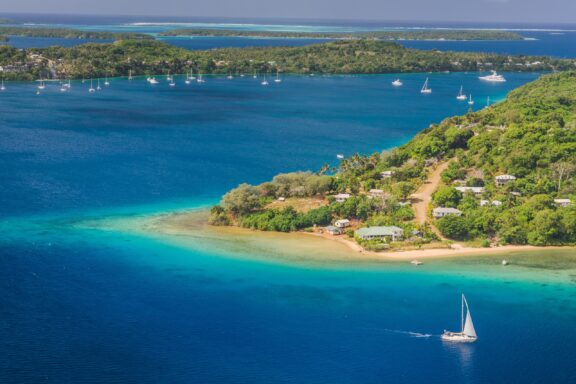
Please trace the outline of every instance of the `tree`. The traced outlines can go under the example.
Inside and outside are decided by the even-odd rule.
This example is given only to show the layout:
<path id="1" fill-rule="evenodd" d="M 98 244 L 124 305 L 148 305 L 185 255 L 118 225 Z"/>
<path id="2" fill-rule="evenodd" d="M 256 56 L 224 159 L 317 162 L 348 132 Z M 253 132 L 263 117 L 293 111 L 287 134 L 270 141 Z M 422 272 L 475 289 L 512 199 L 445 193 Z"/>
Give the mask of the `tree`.
<path id="1" fill-rule="evenodd" d="M 458 240 L 463 240 L 468 238 L 469 234 L 470 226 L 466 218 L 461 216 L 450 215 L 442 218 L 438 220 L 437 226 L 441 233 L 448 238 Z"/>
<path id="2" fill-rule="evenodd" d="M 404 200 L 417 188 L 414 184 L 410 182 L 402 181 L 403 182 L 398 182 L 394 187 L 395 193 L 403 200 Z"/>
<path id="3" fill-rule="evenodd" d="M 571 176 L 576 170 L 576 165 L 572 162 L 559 162 L 552 165 L 552 169 L 554 174 L 557 181 L 557 191 L 560 192 L 563 181 Z"/>
<path id="4" fill-rule="evenodd" d="M 436 206 L 449 207 L 456 207 L 459 203 L 462 198 L 462 194 L 457 190 L 453 187 L 446 186 L 442 186 L 434 193 L 433 197 L 433 201 Z"/>
<path id="5" fill-rule="evenodd" d="M 241 215 L 249 213 L 261 208 L 260 195 L 257 188 L 248 184 L 242 184 L 224 195 L 221 204 L 223 208 L 235 215 Z"/>

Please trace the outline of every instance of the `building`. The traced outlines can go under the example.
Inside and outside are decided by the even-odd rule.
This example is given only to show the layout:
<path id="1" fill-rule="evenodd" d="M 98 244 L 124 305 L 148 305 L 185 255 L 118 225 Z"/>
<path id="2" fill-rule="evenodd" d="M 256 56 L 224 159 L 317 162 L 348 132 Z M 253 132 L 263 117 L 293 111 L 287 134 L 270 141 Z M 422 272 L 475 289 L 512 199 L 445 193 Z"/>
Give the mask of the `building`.
<path id="1" fill-rule="evenodd" d="M 376 226 L 372 227 L 361 228 L 354 233 L 363 240 L 373 240 L 377 239 L 382 240 L 393 240 L 391 241 L 401 240 L 403 236 L 403 229 L 395 226 Z"/>
<path id="2" fill-rule="evenodd" d="M 480 200 L 480 206 L 483 207 L 489 205 L 490 205 L 490 201 L 488 200 Z"/>
<path id="3" fill-rule="evenodd" d="M 371 189 L 368 194 L 371 197 L 385 198 L 387 194 L 383 190 L 379 189 Z"/>
<path id="4" fill-rule="evenodd" d="M 283 202 L 287 199 L 286 198 L 282 196 L 278 198 L 278 201 Z"/>
<path id="5" fill-rule="evenodd" d="M 509 175 L 505 174 L 503 175 L 499 175 L 495 177 L 495 181 L 498 186 L 502 186 L 512 181 L 516 180 L 516 177 L 512 175 Z"/>
<path id="6" fill-rule="evenodd" d="M 345 201 L 349 198 L 351 197 L 351 195 L 346 193 L 341 193 L 334 196 L 336 202 L 337 202 L 341 203 Z"/>
<path id="7" fill-rule="evenodd" d="M 503 203 L 501 201 L 497 200 L 494 200 L 491 202 L 492 206 L 502 206 Z"/>
<path id="8" fill-rule="evenodd" d="M 342 229 L 334 226 L 328 226 L 325 228 L 326 232 L 327 232 L 332 235 L 341 235 L 342 233 Z"/>
<path id="9" fill-rule="evenodd" d="M 463 212 L 457 209 L 453 208 L 438 207 L 433 209 L 433 217 L 436 218 L 440 218 L 451 215 L 457 216 L 461 216 Z"/>
<path id="10" fill-rule="evenodd" d="M 474 187 L 460 186 L 454 188 L 462 193 L 471 192 L 475 194 L 480 194 L 484 192 L 484 187 Z"/>
<path id="11" fill-rule="evenodd" d="M 351 225 L 349 220 L 347 219 L 339 219 L 341 220 L 337 220 L 334 224 L 335 227 L 340 228 L 345 228 L 350 226 Z"/>
<path id="12" fill-rule="evenodd" d="M 381 177 L 386 179 L 387 178 L 391 178 L 395 173 L 395 171 L 387 170 L 389 171 L 385 171 L 381 172 Z"/>
<path id="13" fill-rule="evenodd" d="M 554 203 L 559 207 L 566 207 L 572 204 L 570 199 L 554 199 Z"/>

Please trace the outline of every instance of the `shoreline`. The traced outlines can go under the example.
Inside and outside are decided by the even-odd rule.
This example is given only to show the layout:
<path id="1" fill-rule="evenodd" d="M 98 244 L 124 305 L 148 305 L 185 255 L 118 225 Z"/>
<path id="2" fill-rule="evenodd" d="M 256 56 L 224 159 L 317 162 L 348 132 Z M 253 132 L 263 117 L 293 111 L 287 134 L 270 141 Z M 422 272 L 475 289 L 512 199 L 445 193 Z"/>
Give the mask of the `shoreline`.
<path id="1" fill-rule="evenodd" d="M 423 259 L 440 259 L 459 258 L 469 256 L 494 256 L 522 252 L 576 250 L 574 246 L 550 246 L 512 245 L 482 248 L 466 246 L 460 243 L 454 243 L 446 247 L 439 243 L 434 248 L 412 249 L 379 252 L 367 251 L 358 244 L 342 236 L 299 231 L 287 233 L 259 231 L 233 226 L 213 226 L 207 223 L 208 209 L 195 209 L 195 210 L 168 212 L 137 218 L 135 223 L 132 219 L 127 224 L 127 230 L 155 236 L 168 236 L 184 247 L 196 247 L 198 239 L 208 240 L 215 248 L 242 253 L 249 253 L 253 249 L 265 254 L 268 261 L 281 260 L 288 260 L 304 262 L 355 261 L 359 262 L 408 261 Z"/>

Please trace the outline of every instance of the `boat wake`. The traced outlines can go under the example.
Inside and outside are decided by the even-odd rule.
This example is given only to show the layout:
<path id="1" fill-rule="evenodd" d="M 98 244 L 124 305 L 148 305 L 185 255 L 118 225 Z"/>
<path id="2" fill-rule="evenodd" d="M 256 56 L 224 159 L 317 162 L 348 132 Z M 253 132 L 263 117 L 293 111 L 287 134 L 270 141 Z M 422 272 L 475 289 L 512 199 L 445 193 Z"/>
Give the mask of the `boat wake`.
<path id="1" fill-rule="evenodd" d="M 405 335 L 416 338 L 429 338 L 434 336 L 435 335 L 425 333 L 415 332 L 400 330 L 384 329 L 385 332 L 399 334 Z"/>

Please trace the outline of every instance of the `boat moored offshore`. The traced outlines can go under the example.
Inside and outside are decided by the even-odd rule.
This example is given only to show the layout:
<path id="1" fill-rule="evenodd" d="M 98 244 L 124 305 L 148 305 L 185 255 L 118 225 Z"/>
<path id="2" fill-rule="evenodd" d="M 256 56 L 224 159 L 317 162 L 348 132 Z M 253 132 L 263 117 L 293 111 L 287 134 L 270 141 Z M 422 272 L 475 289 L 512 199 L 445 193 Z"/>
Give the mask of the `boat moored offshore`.
<path id="1" fill-rule="evenodd" d="M 472 320 L 468 304 L 464 295 L 462 293 L 461 326 L 461 331 L 459 332 L 444 331 L 441 337 L 443 341 L 454 342 L 474 342 L 477 340 L 477 336 Z M 463 315 L 466 311 L 466 316 Z"/>
<path id="2" fill-rule="evenodd" d="M 495 71 L 491 71 L 493 72 L 489 75 L 485 76 L 480 76 L 479 79 L 483 81 L 492 82 L 506 82 L 506 78 L 505 80 L 504 76 L 497 74 L 497 72 Z"/>

